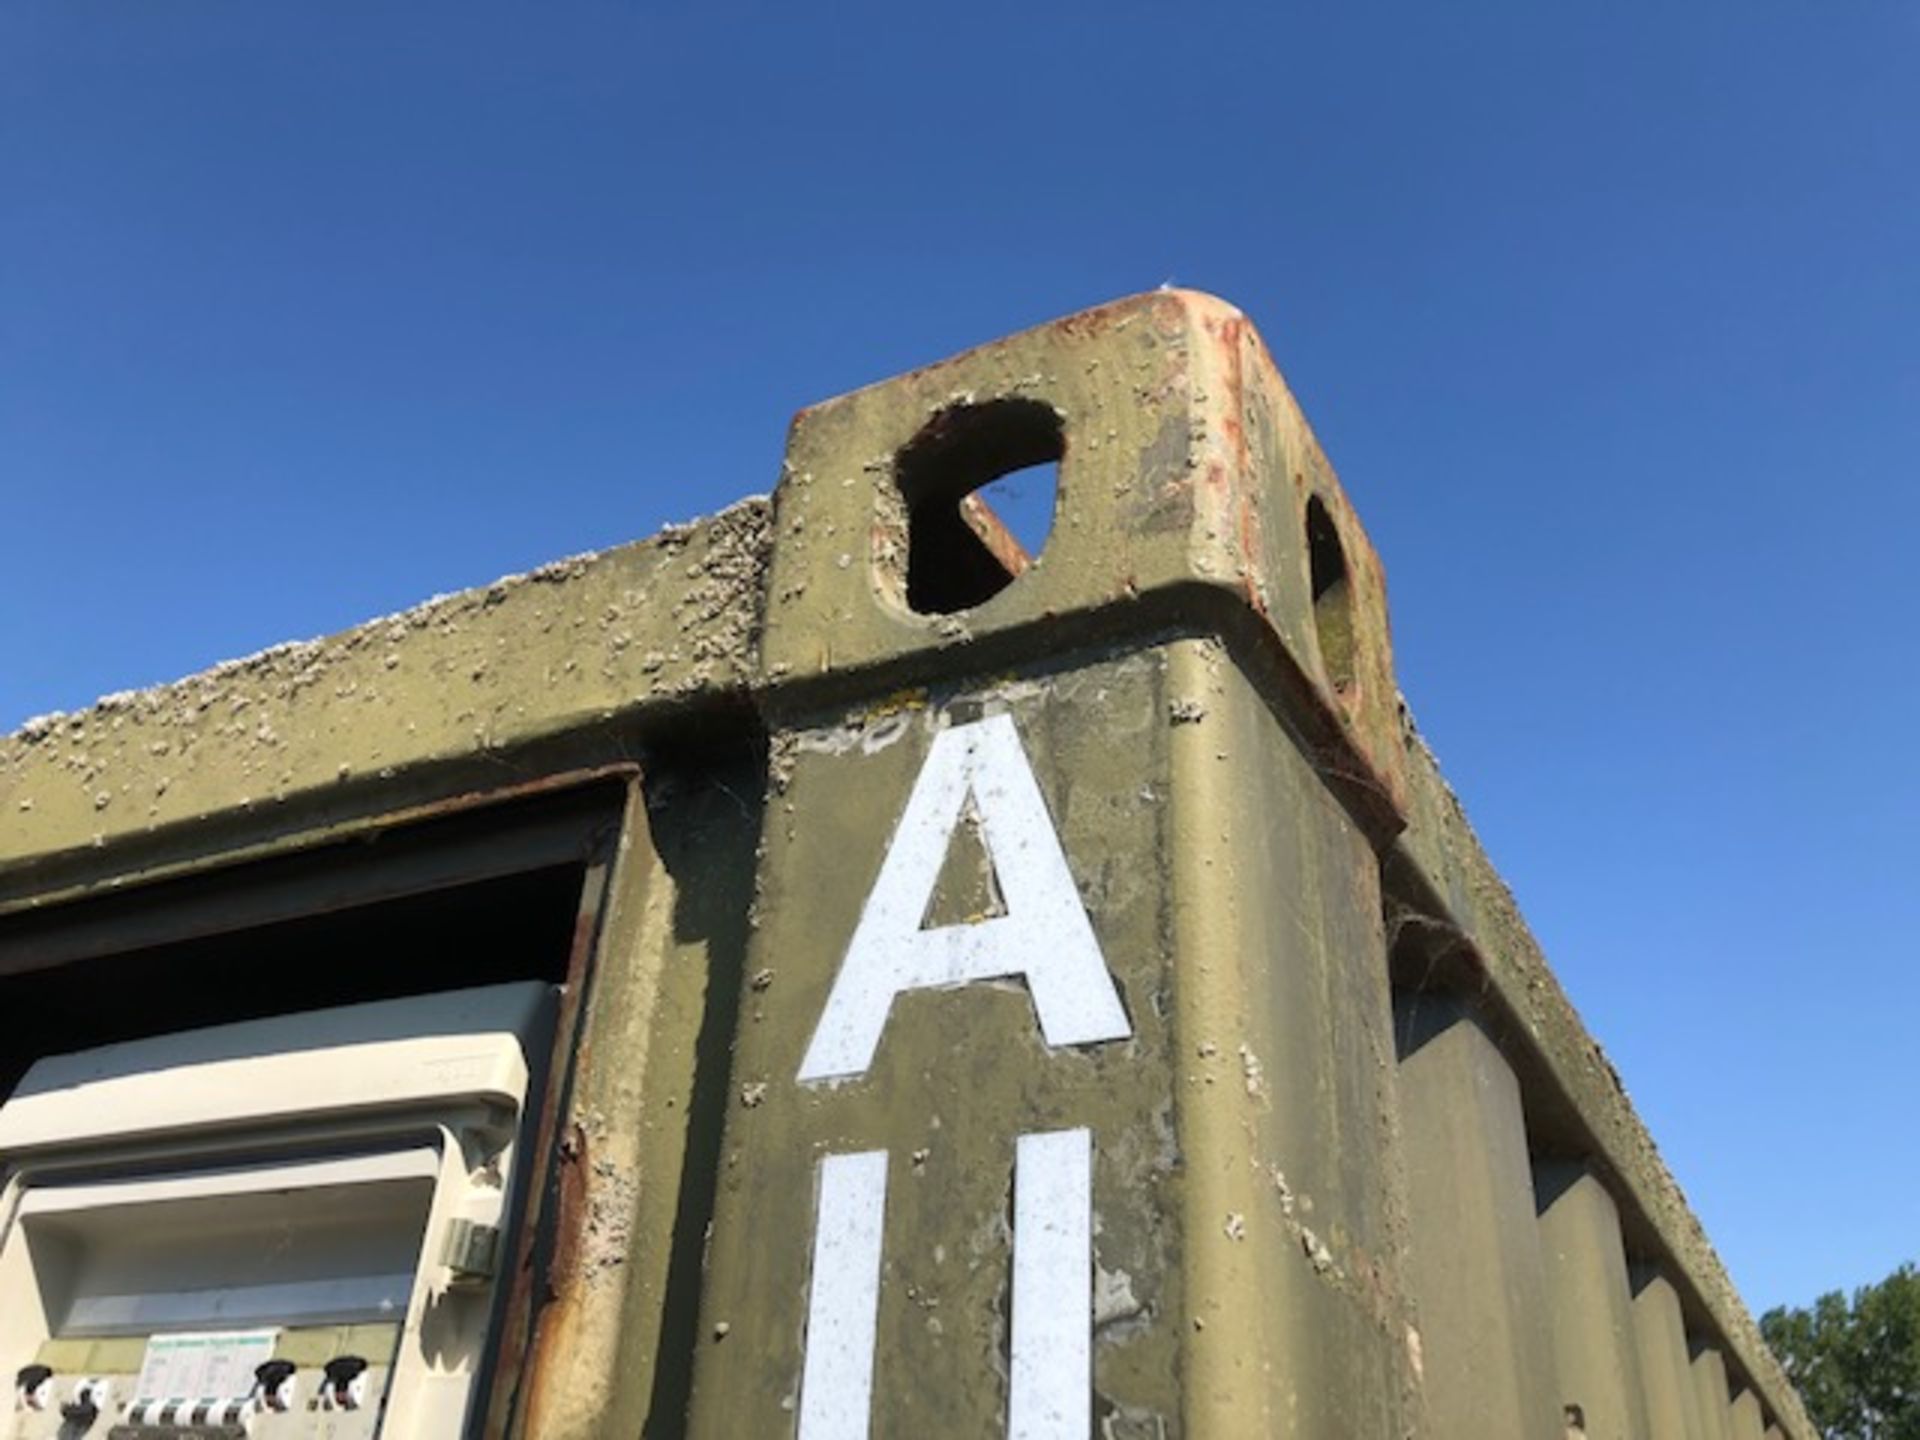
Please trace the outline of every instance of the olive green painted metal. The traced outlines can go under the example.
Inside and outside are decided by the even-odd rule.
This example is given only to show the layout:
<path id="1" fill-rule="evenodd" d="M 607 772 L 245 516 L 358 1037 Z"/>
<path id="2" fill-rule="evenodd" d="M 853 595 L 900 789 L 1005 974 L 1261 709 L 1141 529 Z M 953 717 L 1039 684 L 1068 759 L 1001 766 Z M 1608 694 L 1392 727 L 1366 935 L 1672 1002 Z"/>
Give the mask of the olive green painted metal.
<path id="1" fill-rule="evenodd" d="M 723 754 L 705 755 L 697 766 L 660 756 L 632 793 L 598 939 L 598 972 L 581 1031 L 576 1077 L 558 1147 L 558 1175 L 549 1195 L 558 1255 L 545 1276 L 552 1289 L 521 1339 L 527 1384 L 496 1388 L 487 1432 L 538 1435 L 659 1433 L 662 1413 L 684 1406 L 684 1355 L 692 1349 L 693 1300 L 686 1271 L 697 1273 L 699 1236 L 683 1234 L 685 1198 L 708 1184 L 718 1143 L 703 1115 L 703 1049 L 711 1049 L 708 1007 L 727 1003 L 739 985 L 750 917 L 739 901 L 752 893 L 761 816 L 758 766 Z"/>
<path id="2" fill-rule="evenodd" d="M 1394 681 L 1382 567 L 1282 379 L 1246 318 L 1212 297 L 1165 290 L 1098 308 L 812 408 L 796 418 L 776 493 L 689 526 L 27 727 L 0 745 L 0 968 L 59 960 L 50 932 L 139 937 L 140 897 L 247 883 L 259 865 L 517 795 L 617 776 L 628 798 L 592 925 L 568 1082 L 522 1250 L 524 1291 L 504 1315 L 485 1433 L 536 1436 L 1098 1435 L 1105 1439 L 1559 1434 L 1571 1399 L 1597 1434 L 1730 1440 L 1729 1367 L 1757 1426 L 1805 1440 L 1814 1433 L 1600 1053 L 1567 1002 L 1410 721 Z M 1010 463 L 1061 461 L 1052 536 L 1031 561 L 967 492 Z M 1534 1175 L 1577 1176 L 1537 1219 Z M 1624 1315 L 1624 1260 L 1646 1275 Z"/>
<path id="3" fill-rule="evenodd" d="M 1640 1373 L 1643 1381 L 1650 1440 L 1703 1440 L 1704 1434 L 1694 1393 L 1684 1319 L 1678 1294 L 1671 1283 L 1654 1266 L 1634 1266 L 1633 1322 L 1640 1353 Z"/>
<path id="4" fill-rule="evenodd" d="M 1704 1435 L 1710 1440 L 1733 1440 L 1731 1408 L 1726 1365 L 1721 1350 L 1711 1346 L 1696 1346 L 1691 1365 L 1697 1407 Z"/>
<path id="5" fill-rule="evenodd" d="M 1553 1434 L 1561 1421 L 1564 1399 L 1555 1372 L 1552 1330 L 1519 1086 L 1514 1073 L 1470 1006 L 1452 996 L 1402 993 L 1396 1008 L 1396 1031 L 1401 1057 L 1399 1078 L 1413 1229 L 1411 1278 L 1418 1304 L 1433 1434 L 1441 1440 Z"/>
<path id="6" fill-rule="evenodd" d="M 160 875 L 174 867 L 301 843 L 300 836 L 446 796 L 560 770 L 567 747 L 643 716 L 650 722 L 744 689 L 757 674 L 756 638 L 768 539 L 766 502 L 749 501 L 700 524 L 670 529 L 646 541 L 555 563 L 324 639 L 284 645 L 167 686 L 106 697 L 88 711 L 36 719 L 0 746 L 0 904 L 39 904 Z M 530 763 L 544 744 L 557 750 Z"/>
<path id="7" fill-rule="evenodd" d="M 1015 672 L 987 683 L 831 715 L 775 735 L 776 812 L 768 832 L 743 1014 L 701 1329 L 720 1339 L 701 1350 L 693 1435 L 779 1434 L 797 1407 L 807 1326 L 809 1197 L 825 1156 L 881 1150 L 889 1156 L 872 1433 L 997 1434 L 1008 1412 L 1009 1290 L 1022 1235 L 1012 1215 L 1016 1136 L 1089 1126 L 1093 1145 L 1093 1420 L 1111 1434 L 1241 1435 L 1398 1433 L 1407 1427 L 1409 1312 L 1394 1284 L 1400 1241 L 1390 1193 L 1377 1182 L 1392 1162 L 1383 948 L 1367 843 L 1217 644 L 1183 640 L 1084 668 Z M 1005 986 L 918 989 L 895 998 L 870 1067 L 856 1076 L 812 1085 L 795 1079 L 893 830 L 934 738 L 983 713 L 1013 717 L 1132 1024 L 1118 1043 L 1054 1047 L 1038 1027 L 1028 990 Z M 965 868 L 943 874 L 928 913 L 974 909 Z"/>
<path id="8" fill-rule="evenodd" d="M 1548 1161 L 1535 1163 L 1534 1176 L 1560 1395 L 1564 1403 L 1578 1405 L 1590 1440 L 1634 1440 L 1649 1433 L 1647 1394 L 1633 1322 L 1626 1260 L 1617 1210 L 1602 1180 L 1582 1163 Z"/>

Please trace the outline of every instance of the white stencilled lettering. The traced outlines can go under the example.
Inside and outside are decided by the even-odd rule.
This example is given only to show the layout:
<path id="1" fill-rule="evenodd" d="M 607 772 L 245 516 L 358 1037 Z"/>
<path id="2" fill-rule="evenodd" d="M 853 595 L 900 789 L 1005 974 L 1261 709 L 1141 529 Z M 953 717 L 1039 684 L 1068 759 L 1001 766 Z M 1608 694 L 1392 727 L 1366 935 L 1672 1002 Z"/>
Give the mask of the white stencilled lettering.
<path id="1" fill-rule="evenodd" d="M 1068 867 L 1057 833 L 1011 717 L 1002 713 L 937 734 L 910 794 L 796 1078 L 804 1082 L 859 1076 L 871 1065 L 895 996 L 908 990 L 957 987 L 982 980 L 1019 977 L 1027 983 L 1045 1042 L 1053 1047 L 1126 1039 L 1132 1030 Z M 923 928 L 922 922 L 956 829 L 969 814 L 976 824 L 1004 901 L 1004 913 L 969 923 Z"/>
<path id="2" fill-rule="evenodd" d="M 826 1156 L 821 1162 L 797 1440 L 868 1440 L 888 1160 L 885 1150 Z"/>
<path id="3" fill-rule="evenodd" d="M 1091 1432 L 1091 1132 L 1083 1128 L 1019 1136 L 1015 1173 L 1010 1382 L 1008 1440 L 1084 1440 Z"/>
<path id="4" fill-rule="evenodd" d="M 1091 1430 L 1092 1138 L 1088 1128 L 1019 1135 L 1015 1162 L 1008 1440 L 1084 1440 Z M 826 1156 L 821 1165 L 797 1440 L 867 1440 L 870 1429 L 887 1177 L 886 1151 Z"/>

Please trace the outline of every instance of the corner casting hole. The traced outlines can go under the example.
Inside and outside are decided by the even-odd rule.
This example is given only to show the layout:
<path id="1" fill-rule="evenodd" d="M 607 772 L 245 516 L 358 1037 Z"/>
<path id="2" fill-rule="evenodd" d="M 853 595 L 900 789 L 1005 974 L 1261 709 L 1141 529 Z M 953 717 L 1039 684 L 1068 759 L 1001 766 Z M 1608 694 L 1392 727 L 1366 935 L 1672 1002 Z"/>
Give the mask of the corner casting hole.
<path id="1" fill-rule="evenodd" d="M 1065 454 L 1060 417 L 1049 405 L 1027 400 L 1002 400 L 941 411 L 895 458 L 895 479 L 907 509 L 906 604 L 918 614 L 950 614 L 982 604 L 1025 572 L 1046 543 L 1056 503 L 1059 465 Z"/>
<path id="2" fill-rule="evenodd" d="M 1353 687 L 1355 676 L 1355 642 L 1349 574 L 1338 532 L 1320 497 L 1309 497 L 1305 526 L 1309 564 L 1312 610 L 1317 642 L 1329 680 L 1344 698 Z"/>

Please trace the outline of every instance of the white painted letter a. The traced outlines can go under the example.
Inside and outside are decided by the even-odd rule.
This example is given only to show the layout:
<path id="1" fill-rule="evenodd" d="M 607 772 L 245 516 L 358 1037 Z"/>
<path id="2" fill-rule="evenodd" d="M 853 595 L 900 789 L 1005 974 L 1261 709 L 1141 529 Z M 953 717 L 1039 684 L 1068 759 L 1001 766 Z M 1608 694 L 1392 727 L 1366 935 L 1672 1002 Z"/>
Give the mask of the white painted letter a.
<path id="1" fill-rule="evenodd" d="M 913 989 L 953 987 L 988 979 L 1021 976 L 1031 993 L 1044 1040 L 1053 1048 L 1127 1038 L 1131 1027 L 1078 894 L 1042 795 L 1010 715 L 1000 714 L 938 733 L 913 787 L 798 1074 L 800 1082 L 857 1076 L 871 1065 L 895 995 Z M 1005 913 L 972 923 L 922 929 L 922 920 L 969 796 L 1005 902 Z"/>

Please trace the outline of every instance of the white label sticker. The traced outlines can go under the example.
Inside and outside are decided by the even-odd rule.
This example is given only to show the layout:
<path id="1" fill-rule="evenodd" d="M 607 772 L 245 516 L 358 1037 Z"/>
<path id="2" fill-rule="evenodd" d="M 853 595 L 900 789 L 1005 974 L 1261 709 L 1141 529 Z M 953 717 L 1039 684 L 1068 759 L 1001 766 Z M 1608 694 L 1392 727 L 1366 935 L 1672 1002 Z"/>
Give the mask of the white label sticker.
<path id="1" fill-rule="evenodd" d="M 226 1400 L 248 1396 L 253 1386 L 255 1368 L 272 1357 L 278 1331 L 273 1328 L 243 1331 L 178 1333 L 153 1336 L 148 1342 L 133 1398 L 135 1402 Z"/>
<path id="2" fill-rule="evenodd" d="M 798 1433 L 798 1440 L 866 1440 L 869 1430 L 888 1157 L 885 1150 L 826 1156 L 821 1165 Z"/>
<path id="3" fill-rule="evenodd" d="M 896 995 L 909 990 L 953 987 L 990 979 L 1022 977 L 1029 988 L 1044 1039 L 1053 1047 L 1126 1039 L 1132 1030 L 1080 898 L 1045 803 L 1011 717 L 1001 714 L 939 733 L 914 784 L 797 1076 L 803 1082 L 862 1075 L 871 1063 Z M 922 928 L 939 874 L 969 801 L 1005 904 L 1005 913 L 971 923 Z"/>

